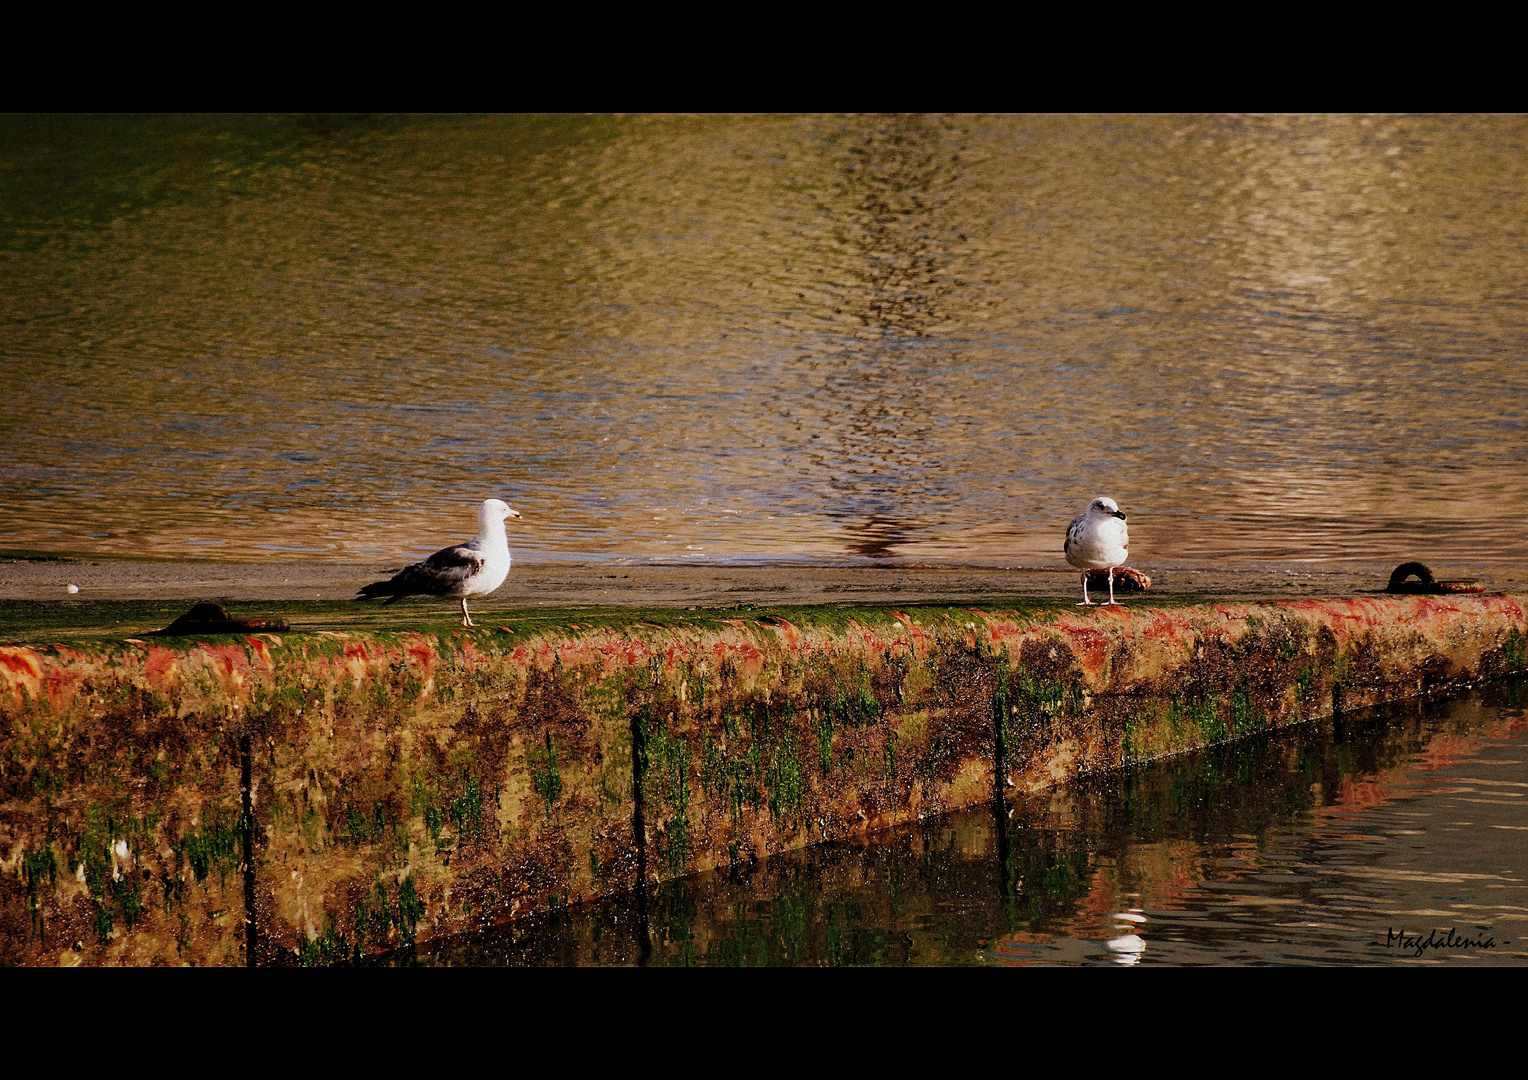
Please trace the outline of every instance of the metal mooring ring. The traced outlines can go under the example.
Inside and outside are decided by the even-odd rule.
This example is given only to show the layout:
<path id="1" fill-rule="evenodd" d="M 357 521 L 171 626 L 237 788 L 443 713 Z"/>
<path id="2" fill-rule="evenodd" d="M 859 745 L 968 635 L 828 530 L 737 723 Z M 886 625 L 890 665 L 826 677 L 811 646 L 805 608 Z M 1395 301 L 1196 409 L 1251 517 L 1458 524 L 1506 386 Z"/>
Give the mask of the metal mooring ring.
<path id="1" fill-rule="evenodd" d="M 1431 592 L 1435 583 L 1434 575 L 1426 565 L 1416 561 L 1404 563 L 1395 568 L 1390 577 L 1385 591 L 1392 593 L 1416 593 Z M 1411 583 L 1406 580 L 1411 576 L 1416 576 L 1420 581 Z"/>
<path id="2" fill-rule="evenodd" d="M 1474 581 L 1438 581 L 1427 566 L 1419 562 L 1407 562 L 1400 565 L 1392 572 L 1385 592 L 1395 594 L 1429 594 L 1476 593 L 1485 591 L 1485 587 Z M 1406 580 L 1413 576 L 1418 577 L 1417 581 Z"/>

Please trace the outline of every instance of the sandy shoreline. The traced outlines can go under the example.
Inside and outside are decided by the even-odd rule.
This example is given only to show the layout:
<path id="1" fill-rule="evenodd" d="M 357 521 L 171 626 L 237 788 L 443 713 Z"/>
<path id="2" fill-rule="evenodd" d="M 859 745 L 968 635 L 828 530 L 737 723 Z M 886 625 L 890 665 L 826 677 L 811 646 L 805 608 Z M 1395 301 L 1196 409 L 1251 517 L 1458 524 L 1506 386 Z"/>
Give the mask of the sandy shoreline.
<path id="1" fill-rule="evenodd" d="M 937 567 L 769 565 L 765 566 L 558 564 L 517 564 L 505 584 L 484 602 L 492 606 L 677 606 L 790 605 L 841 602 L 958 602 L 979 597 L 1077 598 L 1078 582 L 1075 572 L 1061 568 L 1014 570 L 965 566 Z M 237 563 L 97 560 L 85 559 L 0 562 L 0 600 L 349 600 L 361 585 L 384 576 L 377 566 L 321 562 Z M 1264 569 L 1159 570 L 1142 566 L 1154 579 L 1152 595 L 1188 594 L 1242 598 L 1351 595 L 1382 590 L 1389 569 L 1374 568 L 1292 572 Z M 1444 566 L 1435 566 L 1438 577 L 1475 576 L 1492 591 L 1528 590 L 1528 570 L 1499 567 L 1472 575 Z"/>

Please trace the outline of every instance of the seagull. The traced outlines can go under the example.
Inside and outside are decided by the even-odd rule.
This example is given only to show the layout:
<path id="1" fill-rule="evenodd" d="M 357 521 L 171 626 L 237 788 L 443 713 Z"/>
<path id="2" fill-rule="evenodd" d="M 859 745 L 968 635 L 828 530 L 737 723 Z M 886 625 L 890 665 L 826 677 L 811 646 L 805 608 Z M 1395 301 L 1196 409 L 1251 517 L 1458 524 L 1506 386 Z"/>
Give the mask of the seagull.
<path id="1" fill-rule="evenodd" d="M 1109 573 L 1109 600 L 1105 606 L 1121 606 L 1114 599 L 1113 570 L 1126 562 L 1128 555 L 1128 534 L 1126 516 L 1111 498 L 1100 497 L 1092 500 L 1086 512 L 1074 519 L 1067 530 L 1064 549 L 1068 563 L 1082 570 L 1083 601 L 1078 606 L 1094 606 L 1088 597 L 1087 579 L 1089 570 L 1107 569 Z"/>
<path id="2" fill-rule="evenodd" d="M 503 583 L 512 564 L 505 528 L 507 518 L 519 519 L 522 515 L 499 499 L 488 499 L 480 504 L 478 511 L 479 535 L 463 544 L 442 549 L 423 561 L 407 567 L 389 580 L 363 586 L 355 599 L 360 600 L 387 597 L 386 604 L 410 595 L 424 595 L 461 598 L 462 627 L 473 627 L 466 598 L 491 593 Z"/>

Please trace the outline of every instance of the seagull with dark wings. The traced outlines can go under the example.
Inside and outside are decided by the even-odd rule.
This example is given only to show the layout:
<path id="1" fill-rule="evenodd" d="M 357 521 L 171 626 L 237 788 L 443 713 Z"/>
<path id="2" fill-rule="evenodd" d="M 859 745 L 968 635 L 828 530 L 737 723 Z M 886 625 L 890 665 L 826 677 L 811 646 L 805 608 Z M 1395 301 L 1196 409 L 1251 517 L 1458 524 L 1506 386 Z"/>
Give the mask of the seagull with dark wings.
<path id="1" fill-rule="evenodd" d="M 356 598 L 363 601 L 386 596 L 386 605 L 407 596 L 422 595 L 460 599 L 463 627 L 472 627 L 467 601 L 469 597 L 490 594 L 504 582 L 511 565 L 505 525 L 508 518 L 520 519 L 521 515 L 501 500 L 488 498 L 478 508 L 479 533 L 476 537 L 460 545 L 444 548 L 423 561 L 407 567 L 389 580 L 363 586 Z"/>

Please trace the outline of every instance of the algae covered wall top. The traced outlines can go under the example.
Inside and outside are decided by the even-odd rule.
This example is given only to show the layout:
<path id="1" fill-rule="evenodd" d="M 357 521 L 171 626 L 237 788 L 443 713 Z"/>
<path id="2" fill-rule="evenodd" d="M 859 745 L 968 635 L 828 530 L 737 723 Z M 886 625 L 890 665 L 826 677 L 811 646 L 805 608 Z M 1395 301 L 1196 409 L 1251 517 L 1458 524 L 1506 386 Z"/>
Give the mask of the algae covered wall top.
<path id="1" fill-rule="evenodd" d="M 0 648 L 0 704 L 5 724 L 0 769 L 0 955 L 16 963 L 333 963 L 692 872 L 850 834 L 1349 708 L 1525 668 L 1526 622 L 1520 599 L 1496 595 L 1077 609 L 799 609 L 728 619 L 713 615 L 583 616 L 533 632 L 494 627 L 438 633 L 317 633 Z"/>

